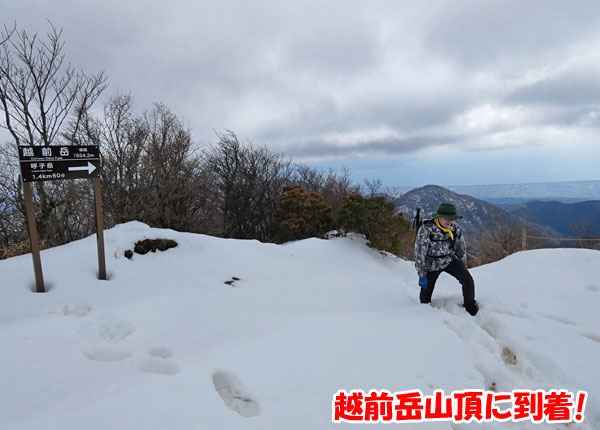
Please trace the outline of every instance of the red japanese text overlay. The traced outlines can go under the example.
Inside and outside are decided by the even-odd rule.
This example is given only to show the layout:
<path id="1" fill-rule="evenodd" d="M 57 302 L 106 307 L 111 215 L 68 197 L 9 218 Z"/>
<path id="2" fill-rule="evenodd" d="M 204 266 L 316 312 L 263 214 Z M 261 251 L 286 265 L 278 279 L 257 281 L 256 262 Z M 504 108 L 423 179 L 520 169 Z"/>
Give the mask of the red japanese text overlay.
<path id="1" fill-rule="evenodd" d="M 557 423 L 582 422 L 584 418 L 584 411 L 588 393 L 580 390 L 575 394 L 566 390 L 552 390 L 548 391 L 516 390 L 506 393 L 478 390 L 453 391 L 450 395 L 445 395 L 442 390 L 435 390 L 431 396 L 424 396 L 420 390 L 404 391 L 394 393 L 384 390 L 372 390 L 367 393 L 361 390 L 346 391 L 341 389 L 334 395 L 332 403 L 332 421 L 336 423 L 343 422 L 365 423 L 390 422 L 450 421 L 457 423 L 504 421 L 520 422 L 529 420 L 533 423 Z"/>

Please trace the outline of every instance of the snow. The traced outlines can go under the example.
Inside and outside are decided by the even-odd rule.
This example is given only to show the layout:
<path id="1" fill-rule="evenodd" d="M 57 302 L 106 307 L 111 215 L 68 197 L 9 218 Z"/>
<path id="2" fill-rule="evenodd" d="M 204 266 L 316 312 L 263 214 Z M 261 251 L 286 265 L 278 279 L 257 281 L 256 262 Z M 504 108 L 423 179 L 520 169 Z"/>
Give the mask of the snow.
<path id="1" fill-rule="evenodd" d="M 311 239 L 279 245 L 219 238 L 152 228 L 134 221 L 105 231 L 108 281 L 97 280 L 96 236 L 41 252 L 47 293 L 35 293 L 31 255 L 0 261 L 0 387 L 0 430 L 71 429 L 314 429 L 347 428 L 353 424 L 332 424 L 332 399 L 337 390 L 388 390 L 394 392 L 417 389 L 430 396 L 437 388 L 445 391 L 495 388 L 500 393 L 515 389 L 588 391 L 583 424 L 479 423 L 482 429 L 600 429 L 600 372 L 596 369 L 600 351 L 600 252 L 591 250 L 551 249 L 517 253 L 495 263 L 472 269 L 480 313 L 473 318 L 462 309 L 459 283 L 445 274 L 439 278 L 432 306 L 419 304 L 417 276 L 412 263 L 369 249 L 361 236 L 351 236 L 327 240 Z M 123 252 L 144 238 L 168 238 L 179 242 L 177 248 L 125 258 Z M 426 422 L 404 426 L 419 429 L 461 429 L 470 425 L 447 422 Z"/>

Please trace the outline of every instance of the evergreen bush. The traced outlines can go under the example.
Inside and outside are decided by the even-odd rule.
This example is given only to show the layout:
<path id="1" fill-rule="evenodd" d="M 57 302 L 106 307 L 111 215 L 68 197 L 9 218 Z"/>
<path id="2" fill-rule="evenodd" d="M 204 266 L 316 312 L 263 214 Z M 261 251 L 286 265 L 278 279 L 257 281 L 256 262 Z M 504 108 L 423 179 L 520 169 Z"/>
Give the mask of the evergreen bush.
<path id="1" fill-rule="evenodd" d="M 278 242 L 283 242 L 302 239 L 310 237 L 319 237 L 323 235 L 333 227 L 331 212 L 331 206 L 324 203 L 322 196 L 314 192 L 309 193 L 305 192 L 303 188 L 297 185 L 285 185 L 276 208 L 275 217 L 276 221 L 275 224 L 274 239 Z"/>
<path id="2" fill-rule="evenodd" d="M 386 251 L 399 256 L 407 257 L 410 239 L 410 223 L 400 214 L 394 215 L 395 207 L 393 203 L 389 202 L 383 197 L 377 197 L 365 198 L 359 194 L 354 194 L 347 198 L 338 213 L 337 221 L 339 228 L 347 232 L 355 232 L 364 235 L 368 241 L 367 245 L 378 250 Z"/>

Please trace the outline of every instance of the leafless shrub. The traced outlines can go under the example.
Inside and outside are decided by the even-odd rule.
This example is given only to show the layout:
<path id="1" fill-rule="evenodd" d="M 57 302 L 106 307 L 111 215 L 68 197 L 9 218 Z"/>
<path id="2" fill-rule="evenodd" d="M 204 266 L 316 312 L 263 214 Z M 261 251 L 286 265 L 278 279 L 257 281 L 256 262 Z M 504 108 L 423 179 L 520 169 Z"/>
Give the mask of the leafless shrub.
<path id="1" fill-rule="evenodd" d="M 491 225 L 488 228 L 480 229 L 469 236 L 468 247 L 471 258 L 470 265 L 474 266 L 491 263 L 499 260 L 513 253 L 523 250 L 523 234 L 529 227 L 530 223 L 529 219 L 511 223 L 503 222 L 497 217 L 492 217 Z M 529 246 L 534 246 L 530 242 Z"/>
<path id="2" fill-rule="evenodd" d="M 228 131 L 224 133 L 217 133 L 218 142 L 205 151 L 203 156 L 204 166 L 214 185 L 213 201 L 218 209 L 221 222 L 219 236 L 235 238 L 252 238 L 264 241 L 268 241 L 272 227 L 276 204 L 284 186 L 290 182 L 293 171 L 291 161 L 287 160 L 281 155 L 272 153 L 265 146 L 254 146 L 249 142 L 241 143 L 234 132 Z"/>
<path id="3" fill-rule="evenodd" d="M 343 204 L 346 197 L 360 192 L 360 187 L 352 184 L 350 172 L 347 168 L 343 168 L 341 172 L 337 173 L 333 169 L 323 170 L 316 169 L 304 164 L 299 163 L 295 165 L 295 171 L 293 179 L 293 183 L 302 187 L 307 192 L 313 192 L 317 193 L 323 197 L 325 203 L 331 206 L 335 214 Z"/>
<path id="4" fill-rule="evenodd" d="M 24 240 L 19 242 L 8 244 L 0 247 L 0 260 L 1 260 L 21 255 L 31 252 L 31 249 L 29 240 Z M 43 241 L 39 243 L 40 250 L 48 248 L 47 244 Z"/>
<path id="5" fill-rule="evenodd" d="M 365 189 L 362 193 L 363 194 L 368 196 L 369 197 L 374 197 L 378 196 L 381 192 L 383 185 L 382 181 L 379 179 L 374 180 L 364 179 L 363 182 Z"/>
<path id="6" fill-rule="evenodd" d="M 575 233 L 577 239 L 577 243 L 580 248 L 596 249 L 600 249 L 600 237 L 595 237 L 591 232 L 591 228 L 592 224 L 587 220 L 583 220 L 577 223 L 571 224 L 571 228 Z"/>

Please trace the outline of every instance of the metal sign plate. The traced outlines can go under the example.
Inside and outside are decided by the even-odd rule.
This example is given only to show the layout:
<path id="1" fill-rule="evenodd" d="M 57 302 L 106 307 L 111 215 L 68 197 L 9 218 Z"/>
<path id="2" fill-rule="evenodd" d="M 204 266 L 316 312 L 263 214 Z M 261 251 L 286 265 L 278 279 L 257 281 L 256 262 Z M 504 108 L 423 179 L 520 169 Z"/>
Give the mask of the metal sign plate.
<path id="1" fill-rule="evenodd" d="M 22 177 L 24 182 L 68 179 L 91 178 L 99 177 L 100 171 L 100 159 L 99 146 L 25 146 L 19 147 L 19 157 Z"/>

